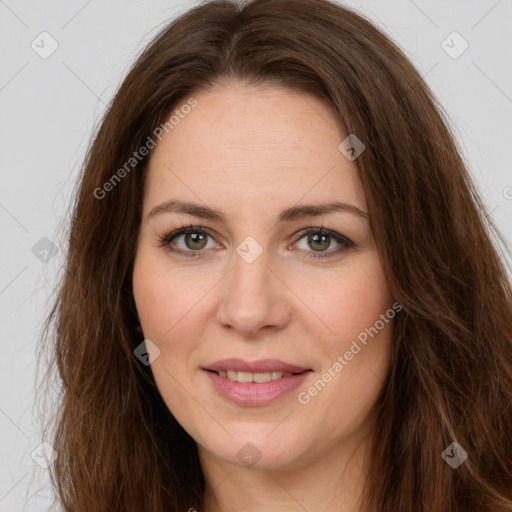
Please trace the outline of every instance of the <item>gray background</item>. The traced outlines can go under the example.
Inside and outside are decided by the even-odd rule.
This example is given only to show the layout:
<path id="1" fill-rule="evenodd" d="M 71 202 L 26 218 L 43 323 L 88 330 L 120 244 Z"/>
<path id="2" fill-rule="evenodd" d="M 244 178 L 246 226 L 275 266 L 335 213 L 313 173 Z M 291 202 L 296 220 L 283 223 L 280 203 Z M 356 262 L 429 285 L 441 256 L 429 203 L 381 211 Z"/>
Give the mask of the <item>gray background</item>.
<path id="1" fill-rule="evenodd" d="M 63 241 L 59 228 L 66 222 L 67 206 L 89 138 L 104 109 L 136 55 L 166 21 L 196 4 L 191 1 L 154 0 L 150 3 L 114 0 L 32 1 L 0 0 L 1 65 L 0 70 L 0 165 L 2 180 L 0 191 L 0 224 L 2 232 L 0 288 L 1 334 L 0 463 L 0 512 L 49 510 L 51 492 L 48 486 L 48 470 L 37 464 L 42 438 L 34 405 L 37 337 L 58 270 L 63 262 Z M 422 73 L 448 114 L 462 150 L 492 217 L 509 243 L 512 237 L 512 178 L 509 161 L 512 105 L 512 75 L 511 70 L 512 32 L 508 29 L 512 20 L 512 0 L 479 0 L 433 1 L 419 0 L 353 1 L 345 2 L 376 22 L 399 44 Z M 31 47 L 33 40 L 39 52 L 50 50 L 51 40 L 40 35 L 45 30 L 58 44 L 57 50 L 45 60 Z M 459 53 L 464 43 L 455 36 L 442 43 L 453 31 L 457 31 L 470 45 L 457 59 L 445 52 Z M 56 247 L 55 253 L 49 250 L 49 239 Z"/>

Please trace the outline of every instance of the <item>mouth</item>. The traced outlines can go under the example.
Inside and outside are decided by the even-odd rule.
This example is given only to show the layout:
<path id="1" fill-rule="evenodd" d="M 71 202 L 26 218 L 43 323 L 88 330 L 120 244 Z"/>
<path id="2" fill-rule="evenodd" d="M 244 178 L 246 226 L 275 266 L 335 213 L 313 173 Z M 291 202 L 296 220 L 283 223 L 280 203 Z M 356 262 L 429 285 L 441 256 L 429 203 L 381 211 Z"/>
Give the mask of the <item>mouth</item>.
<path id="1" fill-rule="evenodd" d="M 313 370 L 306 370 L 299 372 L 285 372 L 281 371 L 261 372 L 252 372 L 232 370 L 221 370 L 217 371 L 211 370 L 206 370 L 216 374 L 221 377 L 226 378 L 232 381 L 242 383 L 257 383 L 261 384 L 300 374 L 312 371 Z"/>
<path id="2" fill-rule="evenodd" d="M 279 398 L 283 399 L 306 380 L 313 369 L 292 364 L 275 359 L 267 359 L 250 362 L 239 359 L 224 359 L 202 368 L 216 392 L 225 399 L 240 406 L 252 407 L 268 405 Z"/>
<path id="3" fill-rule="evenodd" d="M 251 362 L 235 358 L 230 358 L 217 361 L 202 369 L 215 373 L 221 377 L 224 377 L 237 382 L 248 383 L 252 382 L 261 383 L 267 382 L 303 373 L 307 371 L 312 371 L 311 369 L 282 361 L 277 359 L 263 359 Z"/>

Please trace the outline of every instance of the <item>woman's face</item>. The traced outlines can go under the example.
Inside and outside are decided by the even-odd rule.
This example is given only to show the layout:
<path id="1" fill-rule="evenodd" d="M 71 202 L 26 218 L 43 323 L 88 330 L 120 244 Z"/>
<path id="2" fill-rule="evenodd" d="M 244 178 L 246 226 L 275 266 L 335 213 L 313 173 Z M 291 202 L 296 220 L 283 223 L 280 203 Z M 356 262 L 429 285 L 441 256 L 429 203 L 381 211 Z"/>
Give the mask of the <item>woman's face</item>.
<path id="1" fill-rule="evenodd" d="M 292 468 L 346 450 L 368 433 L 372 423 L 369 413 L 381 390 L 389 366 L 393 311 L 392 300 L 370 229 L 364 192 L 357 176 L 356 167 L 338 148 L 346 136 L 340 133 L 331 107 L 310 95 L 279 87 L 257 88 L 233 83 L 193 95 L 190 108 L 177 106 L 172 130 L 164 134 L 151 155 L 143 198 L 143 214 L 133 275 L 133 290 L 141 325 L 152 360 L 151 367 L 158 389 L 170 411 L 197 443 L 202 457 L 262 468 Z M 190 232 L 172 235 L 177 229 L 191 226 Z M 334 203 L 345 204 L 337 208 L 323 207 Z"/>

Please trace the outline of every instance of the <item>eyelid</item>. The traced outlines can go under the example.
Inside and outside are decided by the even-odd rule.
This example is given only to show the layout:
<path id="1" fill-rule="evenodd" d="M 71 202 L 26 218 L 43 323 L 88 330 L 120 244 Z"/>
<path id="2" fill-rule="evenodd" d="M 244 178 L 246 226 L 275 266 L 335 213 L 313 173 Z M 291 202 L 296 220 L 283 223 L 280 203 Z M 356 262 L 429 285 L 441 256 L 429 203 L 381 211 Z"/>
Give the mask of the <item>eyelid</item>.
<path id="1" fill-rule="evenodd" d="M 215 240 L 217 235 L 211 230 L 202 226 L 187 225 L 176 229 L 167 234 L 160 238 L 161 244 L 169 244 L 173 238 L 177 237 L 177 236 L 191 232 L 198 232 L 206 234 Z M 218 235 L 221 239 L 220 235 Z"/>
<path id="2" fill-rule="evenodd" d="M 294 243 L 305 236 L 305 235 L 312 234 L 327 235 L 335 239 L 340 239 L 348 244 L 353 244 L 353 242 L 349 239 L 340 233 L 321 227 L 317 227 L 313 228 L 306 228 L 293 235 Z"/>
<path id="3" fill-rule="evenodd" d="M 355 244 L 345 236 L 340 233 L 321 227 L 313 227 L 305 228 L 293 235 L 293 241 L 292 245 L 296 243 L 305 236 L 310 234 L 327 235 L 342 247 L 341 252 L 340 250 L 314 251 L 303 251 L 311 255 L 305 257 L 311 259 L 317 259 L 333 257 L 340 254 L 345 249 L 352 249 L 356 248 Z M 197 232 L 206 234 L 216 241 L 216 237 L 223 238 L 204 226 L 195 226 L 191 224 L 176 229 L 160 238 L 160 245 L 165 247 L 170 246 L 172 240 L 177 237 L 192 232 Z M 184 257 L 200 257 L 206 254 L 210 250 L 197 251 L 189 250 L 185 251 L 179 248 L 177 248 L 170 251 L 176 254 L 188 254 Z"/>
<path id="4" fill-rule="evenodd" d="M 296 243 L 307 235 L 311 234 L 322 235 L 327 235 L 336 242 L 339 246 L 338 248 L 324 251 L 310 251 L 298 249 L 304 253 L 304 258 L 314 260 L 327 260 L 341 255 L 347 250 L 351 249 L 352 250 L 357 249 L 356 245 L 350 239 L 338 232 L 324 228 L 322 227 L 308 228 L 304 229 L 297 233 L 294 237 L 295 240 L 292 245 Z"/>

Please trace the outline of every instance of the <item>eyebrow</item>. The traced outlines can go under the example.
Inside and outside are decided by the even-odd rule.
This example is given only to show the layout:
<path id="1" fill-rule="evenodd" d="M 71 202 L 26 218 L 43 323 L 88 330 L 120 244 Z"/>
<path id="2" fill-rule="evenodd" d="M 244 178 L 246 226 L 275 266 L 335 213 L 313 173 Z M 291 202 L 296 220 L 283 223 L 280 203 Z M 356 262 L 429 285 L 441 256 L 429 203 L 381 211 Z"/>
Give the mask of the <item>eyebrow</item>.
<path id="1" fill-rule="evenodd" d="M 321 204 L 307 204 L 288 208 L 284 210 L 279 214 L 277 222 L 288 222 L 304 218 L 339 212 L 352 214 L 365 219 L 369 218 L 369 214 L 354 206 L 349 204 L 338 202 L 330 202 Z M 227 225 L 226 217 L 222 211 L 206 206 L 194 203 L 177 200 L 172 199 L 158 205 L 153 208 L 148 215 L 148 219 L 160 214 L 169 213 L 181 213 L 211 220 L 216 220 Z"/>

